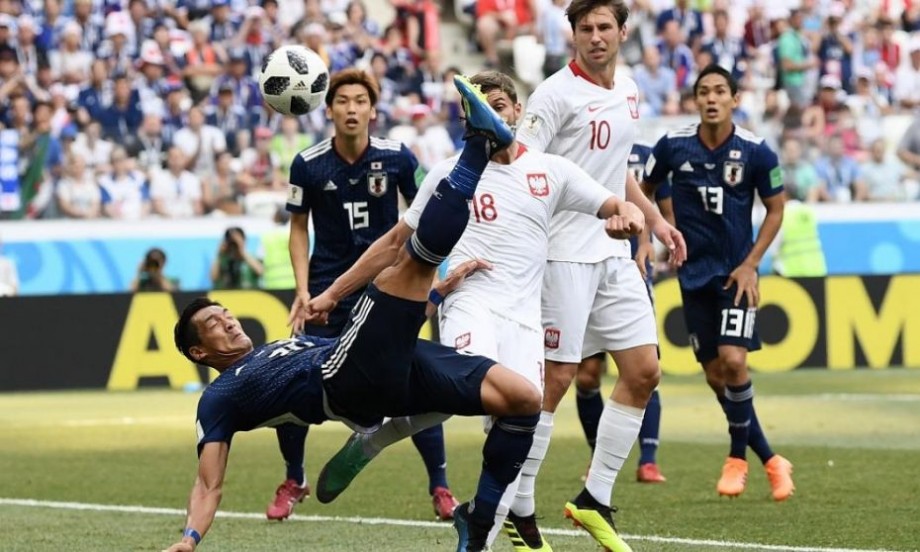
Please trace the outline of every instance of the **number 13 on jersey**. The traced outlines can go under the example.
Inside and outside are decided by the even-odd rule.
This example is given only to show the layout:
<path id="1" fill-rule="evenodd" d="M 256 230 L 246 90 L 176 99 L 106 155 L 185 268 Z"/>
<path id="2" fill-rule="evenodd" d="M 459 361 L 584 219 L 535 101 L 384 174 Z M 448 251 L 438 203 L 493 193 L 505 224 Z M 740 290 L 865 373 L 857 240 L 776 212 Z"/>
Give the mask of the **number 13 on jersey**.
<path id="1" fill-rule="evenodd" d="M 723 214 L 723 206 L 724 190 L 720 187 L 709 187 L 701 186 L 696 188 L 701 196 L 703 204 L 705 210 L 719 215 Z"/>

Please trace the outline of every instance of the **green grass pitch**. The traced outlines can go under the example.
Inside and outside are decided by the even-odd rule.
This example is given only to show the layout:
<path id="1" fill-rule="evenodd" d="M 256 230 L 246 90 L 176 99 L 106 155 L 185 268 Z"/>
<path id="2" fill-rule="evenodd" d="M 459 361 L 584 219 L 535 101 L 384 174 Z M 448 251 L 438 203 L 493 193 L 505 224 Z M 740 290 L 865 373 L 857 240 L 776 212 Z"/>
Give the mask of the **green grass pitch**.
<path id="1" fill-rule="evenodd" d="M 920 547 L 920 486 L 917 464 L 920 447 L 920 370 L 840 371 L 817 370 L 755 375 L 756 407 L 772 445 L 794 463 L 798 493 L 787 503 L 771 502 L 765 476 L 753 454 L 747 492 L 737 500 L 719 499 L 714 488 L 728 446 L 725 420 L 701 377 L 665 377 L 661 390 L 664 410 L 659 461 L 669 482 L 659 486 L 640 485 L 634 481 L 635 451 L 618 481 L 613 502 L 620 507 L 618 524 L 637 552 L 764 550 L 799 552 L 847 549 L 909 551 Z M 177 539 L 185 521 L 182 513 L 196 469 L 194 418 L 197 395 L 163 390 L 125 393 L 84 392 L 0 394 L 0 551 L 109 551 L 162 550 Z M 260 430 L 237 436 L 232 448 L 222 510 L 235 515 L 218 519 L 199 549 L 203 551 L 360 550 L 401 552 L 455 550 L 454 532 L 447 524 L 433 524 L 423 465 L 409 442 L 400 444 L 378 457 L 347 492 L 330 506 L 309 499 L 294 510 L 300 519 L 270 524 L 261 516 L 284 470 L 272 430 Z M 589 539 L 572 531 L 561 515 L 563 503 L 578 492 L 589 455 L 570 396 L 557 415 L 554 437 L 537 486 L 538 512 L 545 528 L 559 530 L 548 537 L 557 552 L 598 550 Z M 475 489 L 483 437 L 478 419 L 454 419 L 447 424 L 449 476 L 457 497 L 468 498 Z M 344 426 L 328 423 L 310 431 L 306 470 L 311 481 L 348 434 Z M 501 538 L 495 550 L 511 551 L 507 539 Z M 102 509 L 113 505 L 129 506 L 116 511 Z M 56 508 L 51 502 L 79 503 Z"/>

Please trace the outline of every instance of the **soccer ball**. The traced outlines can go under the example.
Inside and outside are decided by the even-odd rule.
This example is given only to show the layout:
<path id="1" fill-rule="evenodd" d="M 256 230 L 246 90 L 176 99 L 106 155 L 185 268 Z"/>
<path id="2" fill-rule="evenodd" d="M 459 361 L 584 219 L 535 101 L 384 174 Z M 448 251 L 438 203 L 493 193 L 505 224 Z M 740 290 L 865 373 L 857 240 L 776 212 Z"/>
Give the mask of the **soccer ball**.
<path id="1" fill-rule="evenodd" d="M 306 47 L 298 45 L 287 45 L 279 48 L 267 56 L 263 62 L 259 78 L 259 84 L 264 100 L 275 110 L 284 115 L 303 115 L 323 105 L 329 85 L 329 75 L 328 68 L 318 54 Z"/>

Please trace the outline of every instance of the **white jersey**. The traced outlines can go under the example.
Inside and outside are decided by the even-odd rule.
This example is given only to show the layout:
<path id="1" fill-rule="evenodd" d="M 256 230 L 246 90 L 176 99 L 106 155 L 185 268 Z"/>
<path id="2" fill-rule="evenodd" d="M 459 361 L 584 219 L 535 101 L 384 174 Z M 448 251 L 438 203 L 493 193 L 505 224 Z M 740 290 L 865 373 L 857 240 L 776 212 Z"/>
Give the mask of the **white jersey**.
<path id="1" fill-rule="evenodd" d="M 636 125 L 639 117 L 638 89 L 633 79 L 617 75 L 613 90 L 596 85 L 572 62 L 539 85 L 529 99 L 524 118 L 517 130 L 517 139 L 529 148 L 562 156 L 578 165 L 617 196 L 624 199 L 628 157 L 637 133 Z M 631 257 L 628 240 L 611 240 L 604 231 L 604 221 L 577 213 L 564 212 L 553 218 L 548 260 L 587 263 L 595 263 L 611 257 Z"/>
<path id="2" fill-rule="evenodd" d="M 448 258 L 449 270 L 472 258 L 480 258 L 493 263 L 494 269 L 474 273 L 444 302 L 447 309 L 452 299 L 471 294 L 480 301 L 485 301 L 491 311 L 531 328 L 541 330 L 541 290 L 547 255 L 551 219 L 557 211 L 573 210 L 595 218 L 602 205 L 612 194 L 571 161 L 556 156 L 527 150 L 522 147 L 516 160 L 507 165 L 490 162 L 485 169 L 470 207 L 469 224 Z M 426 177 L 404 218 L 409 227 L 416 228 L 422 211 L 439 183 L 456 164 L 456 156 L 435 165 Z"/>

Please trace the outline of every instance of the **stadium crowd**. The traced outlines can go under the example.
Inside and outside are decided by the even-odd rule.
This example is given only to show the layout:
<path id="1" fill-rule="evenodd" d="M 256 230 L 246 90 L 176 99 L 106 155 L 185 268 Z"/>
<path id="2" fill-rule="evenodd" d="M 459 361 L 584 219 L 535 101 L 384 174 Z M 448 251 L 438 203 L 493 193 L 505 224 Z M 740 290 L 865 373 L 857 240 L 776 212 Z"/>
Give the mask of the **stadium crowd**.
<path id="1" fill-rule="evenodd" d="M 280 44 L 299 42 L 319 52 L 332 72 L 351 66 L 365 67 L 380 80 L 382 91 L 373 133 L 405 141 L 425 169 L 454 152 L 461 140 L 459 98 L 448 84 L 459 68 L 444 66 L 440 19 L 445 8 L 433 0 L 391 0 L 396 16 L 392 22 L 373 21 L 361 0 L 2 0 L 0 14 L 0 219 L 189 217 L 213 214 L 253 214 L 271 217 L 282 198 L 292 155 L 329 134 L 322 109 L 300 118 L 283 118 L 262 104 L 256 78 L 263 58 Z M 741 1 L 633 0 L 629 22 L 630 36 L 619 59 L 639 85 L 642 116 L 653 119 L 689 115 L 694 109 L 689 87 L 698 69 L 715 60 L 743 82 L 743 97 L 736 121 L 766 137 L 781 154 L 786 184 L 801 200 L 832 202 L 917 200 L 920 189 L 920 1 L 820 0 Z M 537 35 L 545 74 L 566 64 L 572 34 L 564 15 L 567 0 L 480 0 L 463 4 L 458 12 L 471 14 L 470 51 L 481 50 L 485 66 L 515 66 L 502 58 L 503 49 L 521 36 Z"/>

